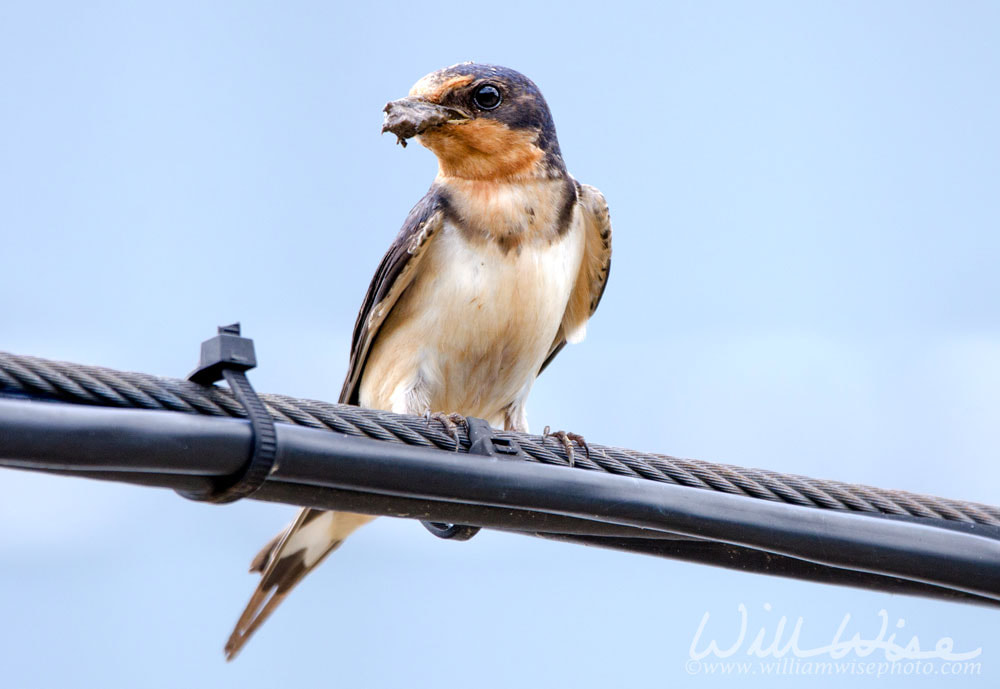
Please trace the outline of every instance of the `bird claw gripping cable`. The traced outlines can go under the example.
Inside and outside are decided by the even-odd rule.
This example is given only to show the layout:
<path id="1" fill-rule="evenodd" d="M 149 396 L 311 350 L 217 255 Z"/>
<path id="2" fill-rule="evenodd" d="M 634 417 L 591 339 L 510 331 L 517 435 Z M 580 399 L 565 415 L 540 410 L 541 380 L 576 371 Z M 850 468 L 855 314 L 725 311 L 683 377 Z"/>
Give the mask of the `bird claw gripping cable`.
<path id="1" fill-rule="evenodd" d="M 468 453 L 474 455 L 480 455 L 496 459 L 525 459 L 526 455 L 514 439 L 498 437 L 494 435 L 492 427 L 485 420 L 473 417 L 466 417 L 466 424 L 468 431 L 470 444 Z M 480 531 L 480 527 L 427 521 L 422 521 L 423 526 L 434 535 L 440 538 L 458 541 L 468 541 Z"/>
<path id="2" fill-rule="evenodd" d="M 204 386 L 211 386 L 216 382 L 224 379 L 246 412 L 254 432 L 251 455 L 244 466 L 237 472 L 214 482 L 208 489 L 196 491 L 177 491 L 180 495 L 193 500 L 221 504 L 230 503 L 252 494 L 263 485 L 274 465 L 277 453 L 276 433 L 273 419 L 249 382 L 245 372 L 257 366 L 253 340 L 241 336 L 240 323 L 218 327 L 218 334 L 202 343 L 199 367 L 188 376 L 188 380 Z"/>

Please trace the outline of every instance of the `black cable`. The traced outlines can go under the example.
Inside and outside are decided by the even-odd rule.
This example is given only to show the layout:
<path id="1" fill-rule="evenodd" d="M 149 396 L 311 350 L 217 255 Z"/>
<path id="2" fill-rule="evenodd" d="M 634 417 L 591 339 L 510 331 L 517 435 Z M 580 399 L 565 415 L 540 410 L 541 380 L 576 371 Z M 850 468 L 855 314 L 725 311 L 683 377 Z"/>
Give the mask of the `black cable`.
<path id="1" fill-rule="evenodd" d="M 642 479 L 796 505 L 862 513 L 904 516 L 1000 526 L 1000 507 L 879 488 L 635 451 L 589 442 L 590 457 L 578 451 L 574 468 Z M 243 418 L 247 413 L 228 389 L 214 386 L 203 386 L 187 381 L 0 352 L 0 395 L 113 407 L 169 410 L 201 415 Z M 455 441 L 441 426 L 418 417 L 272 394 L 259 395 L 275 421 L 416 446 L 454 449 Z M 562 444 L 556 439 L 521 433 L 495 432 L 495 439 L 517 443 L 524 460 L 567 467 L 569 462 Z M 468 452 L 471 444 L 467 430 L 459 427 L 459 452 Z"/>
<path id="2" fill-rule="evenodd" d="M 769 557 L 746 557 L 747 566 L 756 571 L 856 585 L 870 585 L 865 573 L 876 577 L 881 589 L 995 604 L 1000 603 L 1000 527 L 956 520 L 888 516 L 794 505 L 634 478 L 515 460 L 491 458 L 378 441 L 281 423 L 277 424 L 277 465 L 253 498 L 297 504 L 515 530 L 592 543 L 720 565 L 724 553 L 763 553 Z M 210 485 L 216 477 L 230 475 L 242 466 L 253 441 L 248 422 L 191 415 L 0 399 L 0 465 L 186 489 Z M 703 541 L 715 546 L 690 546 Z"/>

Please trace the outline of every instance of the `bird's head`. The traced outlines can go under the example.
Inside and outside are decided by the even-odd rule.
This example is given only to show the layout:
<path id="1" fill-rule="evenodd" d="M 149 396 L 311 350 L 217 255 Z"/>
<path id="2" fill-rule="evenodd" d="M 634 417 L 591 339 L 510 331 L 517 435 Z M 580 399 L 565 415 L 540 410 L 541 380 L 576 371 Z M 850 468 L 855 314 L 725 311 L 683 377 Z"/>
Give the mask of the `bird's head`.
<path id="1" fill-rule="evenodd" d="M 532 81 L 520 73 L 507 68 L 470 62 L 456 65 L 429 74 L 415 83 L 407 97 L 386 104 L 383 132 L 392 132 L 405 147 L 406 139 L 414 137 L 437 156 L 442 176 L 486 181 L 518 178 L 561 177 L 566 173 L 556 136 L 554 124 L 545 99 Z"/>

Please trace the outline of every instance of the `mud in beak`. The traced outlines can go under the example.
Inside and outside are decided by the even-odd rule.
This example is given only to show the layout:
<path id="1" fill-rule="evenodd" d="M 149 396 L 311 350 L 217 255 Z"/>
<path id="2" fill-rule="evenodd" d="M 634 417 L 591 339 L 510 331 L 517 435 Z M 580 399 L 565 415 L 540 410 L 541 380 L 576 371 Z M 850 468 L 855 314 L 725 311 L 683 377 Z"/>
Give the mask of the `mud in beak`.
<path id="1" fill-rule="evenodd" d="M 384 109 L 385 117 L 381 133 L 390 132 L 396 135 L 398 143 L 405 147 L 408 139 L 420 134 L 429 128 L 451 122 L 457 122 L 470 119 L 468 115 L 460 110 L 435 104 L 419 98 L 409 97 L 387 103 Z"/>

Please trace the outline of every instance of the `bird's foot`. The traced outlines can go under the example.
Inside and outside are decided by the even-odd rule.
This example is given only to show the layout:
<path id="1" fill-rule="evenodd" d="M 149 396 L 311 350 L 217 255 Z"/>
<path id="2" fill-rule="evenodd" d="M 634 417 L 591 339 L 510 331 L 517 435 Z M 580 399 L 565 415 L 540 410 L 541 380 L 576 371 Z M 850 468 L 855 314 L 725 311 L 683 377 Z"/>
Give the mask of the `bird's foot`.
<path id="1" fill-rule="evenodd" d="M 543 431 L 543 438 L 554 437 L 559 439 L 568 456 L 569 465 L 574 467 L 574 459 L 575 455 L 573 443 L 575 443 L 584 449 L 588 460 L 590 457 L 590 449 L 583 436 L 577 433 L 562 431 L 551 432 L 549 426 L 546 426 Z"/>
<path id="2" fill-rule="evenodd" d="M 432 412 L 428 409 L 423 416 L 429 425 L 432 420 L 439 422 L 444 428 L 446 434 L 453 439 L 455 445 L 454 449 L 457 453 L 460 443 L 457 431 L 460 424 L 468 428 L 468 423 L 465 417 L 457 413 L 446 414 L 439 412 Z"/>

